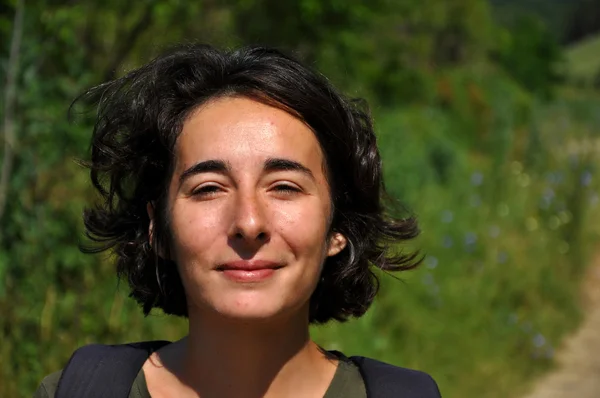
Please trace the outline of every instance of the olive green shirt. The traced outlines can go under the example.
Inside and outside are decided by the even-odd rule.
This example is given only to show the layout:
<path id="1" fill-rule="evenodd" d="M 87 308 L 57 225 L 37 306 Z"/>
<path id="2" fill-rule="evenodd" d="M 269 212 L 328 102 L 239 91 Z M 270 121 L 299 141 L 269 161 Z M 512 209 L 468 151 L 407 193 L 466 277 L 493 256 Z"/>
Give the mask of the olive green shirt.
<path id="1" fill-rule="evenodd" d="M 323 398 L 366 398 L 367 396 L 363 380 L 358 368 L 348 358 L 340 358 L 339 364 L 332 380 Z M 54 398 L 61 372 L 57 371 L 44 378 L 34 395 L 33 398 Z M 129 396 L 129 398 L 151 398 L 146 383 L 143 370 L 140 370 L 132 386 Z"/>

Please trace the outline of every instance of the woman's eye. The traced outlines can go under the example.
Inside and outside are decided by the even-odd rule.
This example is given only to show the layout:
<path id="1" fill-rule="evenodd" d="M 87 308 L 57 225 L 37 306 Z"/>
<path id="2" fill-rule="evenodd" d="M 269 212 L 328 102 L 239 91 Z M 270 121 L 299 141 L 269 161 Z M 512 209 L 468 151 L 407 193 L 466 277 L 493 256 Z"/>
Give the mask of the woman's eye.
<path id="1" fill-rule="evenodd" d="M 287 193 L 287 194 L 300 192 L 302 191 L 298 188 L 294 186 L 286 184 L 282 184 L 275 186 L 274 190 L 275 189 L 278 192 Z"/>
<path id="2" fill-rule="evenodd" d="M 220 191 L 220 187 L 215 185 L 208 185 L 197 188 L 191 193 L 195 196 L 208 196 L 219 192 Z"/>

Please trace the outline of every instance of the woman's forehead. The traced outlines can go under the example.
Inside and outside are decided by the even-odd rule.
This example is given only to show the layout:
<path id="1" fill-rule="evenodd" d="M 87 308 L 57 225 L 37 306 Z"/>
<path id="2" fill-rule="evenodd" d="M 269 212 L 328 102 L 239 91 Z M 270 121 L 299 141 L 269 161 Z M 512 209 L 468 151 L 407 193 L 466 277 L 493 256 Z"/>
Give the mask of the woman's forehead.
<path id="1" fill-rule="evenodd" d="M 263 160 L 270 158 L 287 158 L 303 163 L 308 167 L 314 166 L 321 167 L 323 160 L 322 151 L 316 136 L 304 122 L 281 109 L 244 97 L 227 97 L 211 101 L 194 111 L 185 121 L 177 146 L 178 163 L 193 163 L 211 158 L 220 158 L 232 164 Z"/>

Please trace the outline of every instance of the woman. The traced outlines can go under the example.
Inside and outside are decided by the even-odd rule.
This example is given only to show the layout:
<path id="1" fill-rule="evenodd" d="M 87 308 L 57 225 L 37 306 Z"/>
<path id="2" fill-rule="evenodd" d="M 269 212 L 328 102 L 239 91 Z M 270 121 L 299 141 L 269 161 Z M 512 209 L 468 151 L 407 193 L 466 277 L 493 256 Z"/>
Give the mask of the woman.
<path id="1" fill-rule="evenodd" d="M 310 340 L 309 325 L 364 315 L 379 288 L 372 267 L 394 271 L 413 269 L 418 263 L 416 256 L 392 254 L 391 245 L 417 236 L 416 220 L 384 217 L 381 164 L 371 120 L 354 102 L 346 100 L 321 76 L 276 50 L 254 46 L 227 53 L 203 45 L 180 47 L 121 78 L 92 89 L 84 97 L 98 102 L 98 115 L 92 139 L 91 180 L 103 198 L 98 207 L 85 212 L 84 220 L 88 236 L 98 244 L 90 251 L 114 250 L 119 275 L 129 280 L 132 295 L 147 314 L 154 308 L 189 319 L 189 335 L 176 343 L 153 342 L 116 349 L 96 346 L 73 356 L 66 370 L 46 377 L 35 397 L 99 396 L 144 397 L 354 397 L 391 396 L 392 392 L 418 397 L 439 397 L 435 382 L 425 374 L 358 357 L 350 359 L 338 352 L 327 352 Z"/>

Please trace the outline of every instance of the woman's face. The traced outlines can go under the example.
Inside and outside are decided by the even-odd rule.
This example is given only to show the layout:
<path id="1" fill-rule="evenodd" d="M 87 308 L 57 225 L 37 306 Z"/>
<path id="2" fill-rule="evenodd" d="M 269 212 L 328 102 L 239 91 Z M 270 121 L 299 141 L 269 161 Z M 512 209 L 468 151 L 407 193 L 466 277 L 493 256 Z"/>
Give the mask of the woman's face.
<path id="1" fill-rule="evenodd" d="M 186 121 L 176 146 L 176 164 L 169 191 L 171 254 L 178 267 L 185 289 L 190 313 L 217 314 L 231 318 L 266 319 L 296 312 L 308 317 L 308 303 L 319 279 L 324 260 L 342 250 L 347 241 L 340 235 L 327 236 L 331 211 L 330 193 L 324 170 L 324 157 L 314 133 L 302 121 L 282 110 L 246 98 L 226 97 L 209 102 L 195 111 Z"/>

